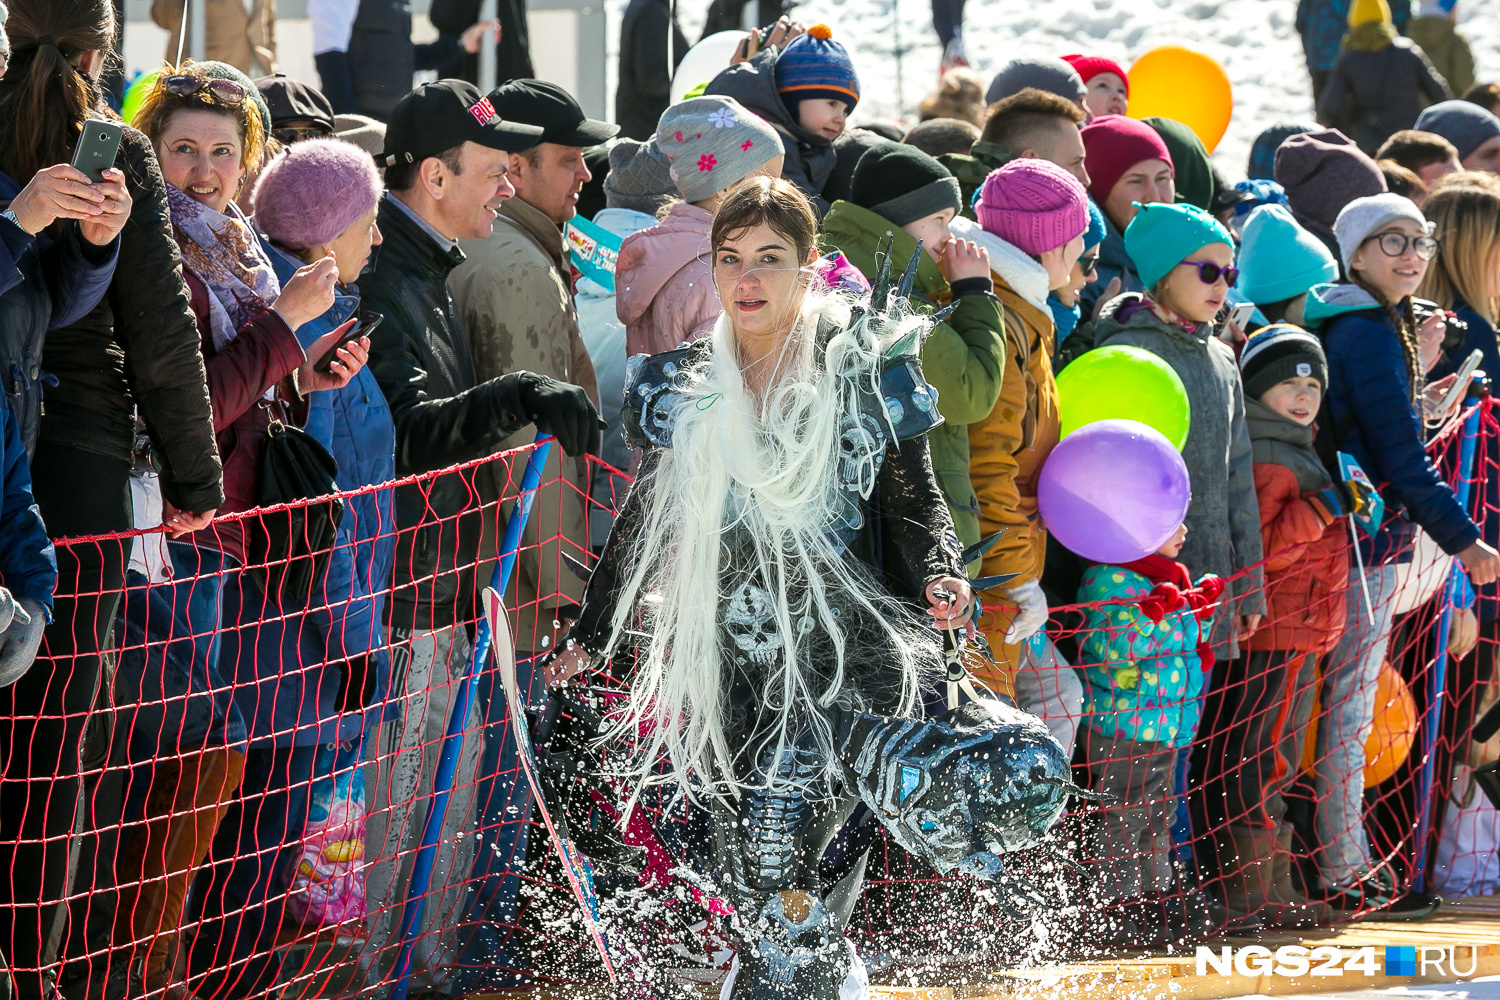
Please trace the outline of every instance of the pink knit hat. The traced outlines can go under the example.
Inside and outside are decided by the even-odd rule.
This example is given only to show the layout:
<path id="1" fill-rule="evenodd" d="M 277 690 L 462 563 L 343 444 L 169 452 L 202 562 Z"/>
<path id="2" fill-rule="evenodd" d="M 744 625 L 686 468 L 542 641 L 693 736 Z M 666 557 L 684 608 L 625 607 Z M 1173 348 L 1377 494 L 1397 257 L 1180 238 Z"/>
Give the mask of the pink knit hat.
<path id="1" fill-rule="evenodd" d="M 1088 201 L 1084 187 L 1072 174 L 1052 162 L 1036 158 L 1015 159 L 990 173 L 982 185 L 975 211 L 982 228 L 1033 256 L 1057 249 L 1085 232 L 1089 224 Z"/>
<path id="2" fill-rule="evenodd" d="M 288 249 L 299 250 L 326 245 L 349 229 L 376 205 L 383 187 L 371 155 L 354 144 L 337 139 L 321 138 L 294 143 L 262 169 L 254 190 L 255 224 L 274 242 Z"/>

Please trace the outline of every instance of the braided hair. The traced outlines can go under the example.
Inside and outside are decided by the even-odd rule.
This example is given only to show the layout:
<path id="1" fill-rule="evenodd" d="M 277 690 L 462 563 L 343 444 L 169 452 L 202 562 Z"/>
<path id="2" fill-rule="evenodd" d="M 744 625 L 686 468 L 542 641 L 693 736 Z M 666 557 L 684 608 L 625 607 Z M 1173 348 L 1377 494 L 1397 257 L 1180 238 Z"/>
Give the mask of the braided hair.
<path id="1" fill-rule="evenodd" d="M 1358 271 L 1351 268 L 1349 272 L 1350 281 L 1367 292 L 1383 307 L 1390 319 L 1402 346 L 1407 366 L 1411 401 L 1413 406 L 1417 406 L 1421 397 L 1425 376 L 1417 334 L 1417 323 L 1411 296 L 1407 296 L 1394 305 L 1388 302 L 1380 291 L 1361 277 Z"/>

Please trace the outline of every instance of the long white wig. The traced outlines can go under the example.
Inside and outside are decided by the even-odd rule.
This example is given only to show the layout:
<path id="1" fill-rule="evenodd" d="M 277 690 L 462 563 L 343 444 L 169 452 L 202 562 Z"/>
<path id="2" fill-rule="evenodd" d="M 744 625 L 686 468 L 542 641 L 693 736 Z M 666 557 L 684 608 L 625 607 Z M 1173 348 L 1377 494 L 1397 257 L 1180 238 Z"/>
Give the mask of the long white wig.
<path id="1" fill-rule="evenodd" d="M 784 346 L 778 376 L 762 400 L 747 388 L 740 369 L 732 326 L 722 315 L 712 334 L 711 363 L 693 376 L 678 407 L 671 447 L 634 487 L 647 497 L 633 568 L 613 615 L 611 649 L 639 615 L 650 642 L 641 647 L 630 699 L 606 738 L 614 747 L 634 747 L 616 773 L 638 792 L 656 782 L 675 782 L 689 795 L 731 793 L 772 783 L 737 771 L 735 759 L 761 760 L 773 744 L 779 761 L 803 732 L 813 735 L 828 778 L 838 769 L 826 708 L 866 706 L 845 681 L 850 621 L 886 632 L 878 647 L 891 650 L 894 660 L 879 669 L 899 673 L 902 713 L 910 712 L 919 694 L 923 627 L 911 608 L 902 607 L 849 562 L 830 532 L 847 515 L 851 492 L 840 480 L 841 463 L 855 462 L 858 497 L 868 499 L 876 483 L 878 443 L 850 452 L 845 416 L 858 413 L 860 394 L 880 399 L 881 351 L 897 340 L 920 333 L 925 320 L 904 313 L 885 325 L 852 318 L 850 300 L 810 290 Z M 722 545 L 730 533 L 749 542 L 748 563 L 771 596 L 781 653 L 759 698 L 779 721 L 758 747 L 731 746 L 726 725 L 733 647 L 722 649 L 721 614 L 735 580 L 723 580 Z M 834 661 L 810 663 L 807 638 L 817 630 L 829 637 Z M 820 350 L 819 326 L 837 330 Z"/>

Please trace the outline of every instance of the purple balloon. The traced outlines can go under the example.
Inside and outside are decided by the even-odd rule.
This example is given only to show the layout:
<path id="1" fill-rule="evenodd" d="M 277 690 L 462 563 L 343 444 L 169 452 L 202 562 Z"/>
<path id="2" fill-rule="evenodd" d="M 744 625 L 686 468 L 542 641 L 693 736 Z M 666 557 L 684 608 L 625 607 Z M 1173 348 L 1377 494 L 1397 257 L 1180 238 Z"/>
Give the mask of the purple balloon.
<path id="1" fill-rule="evenodd" d="M 1041 472 L 1038 488 L 1038 505 L 1047 528 L 1069 549 L 1088 560 L 1118 565 L 1141 558 L 1160 548 L 1183 521 L 1190 502 L 1190 474 L 1179 452 L 1163 434 L 1141 422 L 1125 419 L 1105 419 L 1077 429 L 1054 447 Z"/>

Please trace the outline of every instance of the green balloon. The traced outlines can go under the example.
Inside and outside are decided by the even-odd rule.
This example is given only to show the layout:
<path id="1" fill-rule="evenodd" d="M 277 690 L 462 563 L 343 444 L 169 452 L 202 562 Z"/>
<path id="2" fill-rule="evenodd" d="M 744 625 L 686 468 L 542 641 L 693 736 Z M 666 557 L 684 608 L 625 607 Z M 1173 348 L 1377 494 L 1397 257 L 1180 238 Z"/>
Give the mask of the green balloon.
<path id="1" fill-rule="evenodd" d="M 129 87 L 124 94 L 121 110 L 121 117 L 129 125 L 138 111 L 146 95 L 159 76 L 159 70 L 140 75 Z"/>
<path id="2" fill-rule="evenodd" d="M 1064 437 L 1084 426 L 1101 420 L 1118 418 L 1136 420 L 1158 430 L 1180 451 L 1185 443 L 1190 424 L 1190 409 L 1184 384 L 1171 366 L 1146 350 L 1131 346 L 1118 345 L 1099 348 L 1084 354 L 1066 367 L 1056 380 L 1059 397 L 1060 435 Z"/>

